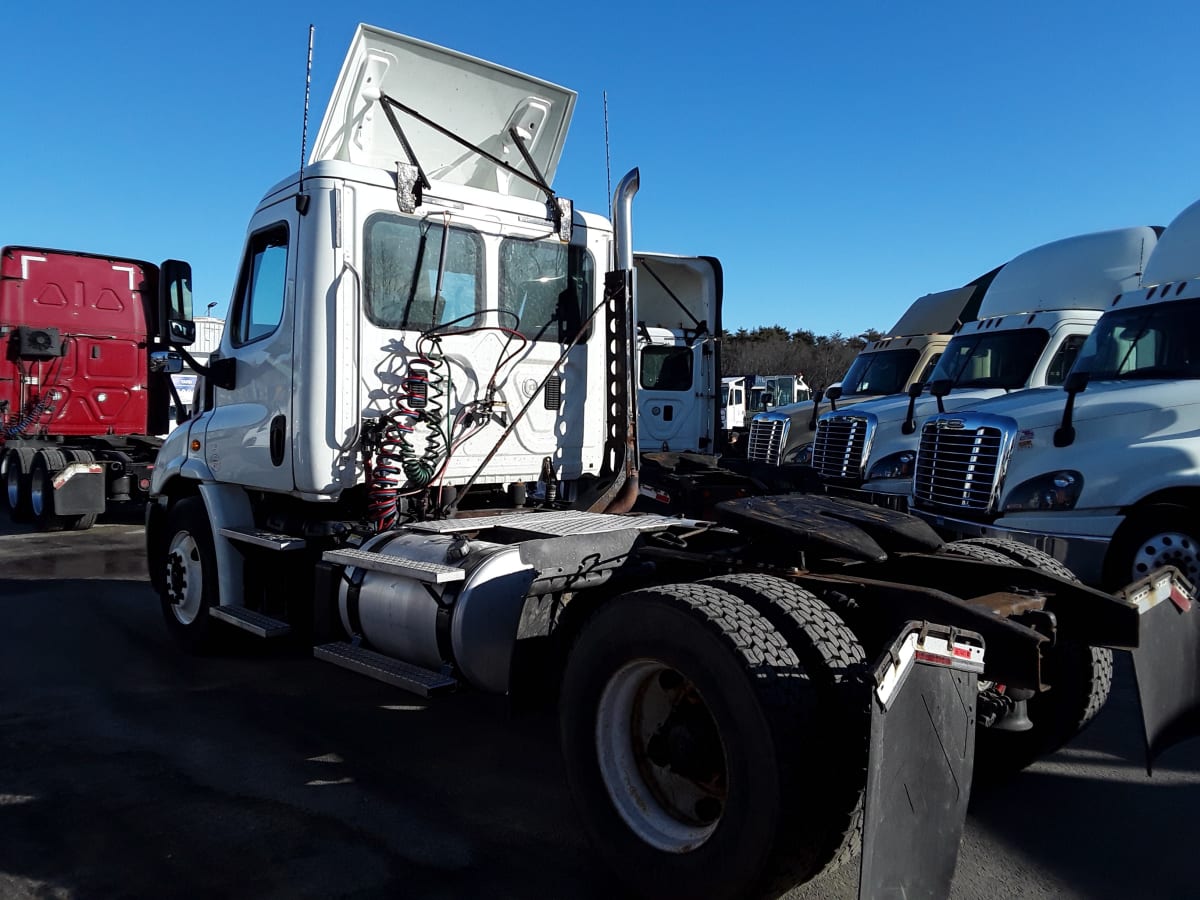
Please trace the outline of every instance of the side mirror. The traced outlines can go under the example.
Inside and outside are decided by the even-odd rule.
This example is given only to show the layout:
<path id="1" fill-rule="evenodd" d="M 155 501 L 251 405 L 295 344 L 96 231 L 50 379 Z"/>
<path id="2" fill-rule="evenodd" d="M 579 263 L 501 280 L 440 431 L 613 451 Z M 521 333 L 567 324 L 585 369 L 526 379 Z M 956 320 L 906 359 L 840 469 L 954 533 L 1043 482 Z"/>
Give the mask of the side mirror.
<path id="1" fill-rule="evenodd" d="M 930 392 L 936 399 L 939 413 L 945 413 L 943 401 L 944 397 L 949 394 L 953 386 L 953 382 L 949 379 L 939 379 L 929 383 Z"/>
<path id="2" fill-rule="evenodd" d="M 909 399 L 906 418 L 901 427 L 902 434 L 909 435 L 915 432 L 915 402 L 922 394 L 924 385 L 920 382 L 915 382 L 909 385 L 907 392 Z"/>
<path id="3" fill-rule="evenodd" d="M 1086 372 L 1071 371 L 1064 382 L 1064 389 L 1067 393 L 1067 401 L 1065 406 L 1061 425 L 1055 432 L 1053 438 L 1054 446 L 1059 448 L 1069 446 L 1074 442 L 1076 434 L 1073 424 L 1073 411 L 1076 395 L 1084 391 L 1089 383 L 1090 375 Z"/>
<path id="4" fill-rule="evenodd" d="M 158 297 L 159 327 L 159 337 L 170 345 L 180 347 L 188 346 L 195 342 L 195 328 L 193 313 L 190 264 L 177 260 L 167 260 L 161 264 Z"/>
<path id="5" fill-rule="evenodd" d="M 150 354 L 150 371 L 155 373 L 172 374 L 180 374 L 183 370 L 183 360 L 178 353 L 167 351 L 155 351 Z"/>
<path id="6" fill-rule="evenodd" d="M 1090 380 L 1090 376 L 1088 372 L 1072 370 L 1068 375 L 1064 383 L 1064 389 L 1071 395 L 1082 392 L 1085 390 Z"/>
<path id="7" fill-rule="evenodd" d="M 812 415 L 809 424 L 809 431 L 815 431 L 819 408 L 825 393 L 825 390 L 817 390 L 813 395 L 813 404 Z"/>

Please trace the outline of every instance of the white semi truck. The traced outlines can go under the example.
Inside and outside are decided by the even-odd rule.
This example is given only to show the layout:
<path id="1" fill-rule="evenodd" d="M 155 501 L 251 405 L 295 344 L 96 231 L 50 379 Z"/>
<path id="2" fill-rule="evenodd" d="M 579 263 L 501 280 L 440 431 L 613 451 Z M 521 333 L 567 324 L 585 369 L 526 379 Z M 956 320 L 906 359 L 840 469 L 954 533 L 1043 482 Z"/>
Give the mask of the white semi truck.
<path id="1" fill-rule="evenodd" d="M 995 274 L 994 270 L 960 288 L 924 295 L 916 300 L 885 336 L 868 344 L 854 360 L 840 382 L 823 393 L 818 391 L 811 402 L 799 402 L 755 415 L 751 421 L 746 454 L 749 460 L 776 466 L 786 463 L 809 464 L 816 423 L 821 413 L 885 396 L 904 393 L 911 384 L 926 382 L 951 338 L 966 322 L 974 319 L 983 295 Z"/>
<path id="2" fill-rule="evenodd" d="M 637 497 L 638 272 L 630 238 L 636 169 L 619 182 L 610 221 L 575 209 L 550 188 L 575 96 L 567 89 L 372 26 L 359 26 L 306 169 L 270 189 L 253 215 L 222 344 L 205 368 L 194 415 L 166 439 L 156 463 L 146 521 L 148 567 L 168 629 L 184 649 L 204 653 L 237 631 L 312 647 L 315 657 L 428 696 L 461 688 L 558 701 L 563 760 L 584 828 L 633 894 L 656 897 L 738 897 L 757 889 L 782 890 L 847 857 L 862 839 L 862 895 L 947 894 L 966 810 L 976 734 L 1004 763 L 1017 766 L 1069 738 L 1094 715 L 1108 690 L 1106 647 L 1137 648 L 1151 630 L 1191 640 L 1200 615 L 1170 618 L 1183 585 L 1166 569 L 1117 597 L 1074 583 L 1016 544 L 1002 561 L 979 561 L 974 543 L 947 544 L 915 518 L 820 497 L 762 497 L 722 503 L 719 523 L 625 512 Z M 187 264 L 166 263 L 159 302 L 163 337 L 185 352 L 193 333 Z M 1177 684 L 1178 664 L 1156 658 L 1150 683 Z M 1020 699 L 1009 701 L 995 684 L 1029 692 L 1027 719 Z"/>
<path id="3" fill-rule="evenodd" d="M 1163 233 L 1148 260 L 1140 284 L 1113 294 L 1062 389 L 1043 388 L 973 404 L 970 409 L 933 417 L 922 426 L 912 498 L 916 511 L 948 534 L 1014 538 L 1051 552 L 1091 584 L 1110 585 L 1164 562 L 1175 564 L 1194 578 L 1200 578 L 1200 411 L 1195 390 L 1200 373 L 1200 279 L 1200 203 L 1184 210 Z"/>
<path id="4" fill-rule="evenodd" d="M 1062 386 L 1086 338 L 1115 296 L 1136 286 L 1162 228 L 1140 226 L 1071 237 L 1043 245 L 1019 255 L 1000 269 L 985 293 L 975 321 L 967 323 L 948 344 L 927 383 L 911 387 L 908 397 L 896 396 L 856 404 L 852 410 L 825 413 L 818 420 L 810 462 L 828 488 L 876 502 L 889 502 L 903 508 L 910 492 L 919 437 L 918 425 L 935 412 L 968 408 L 983 400 L 1031 387 Z"/>

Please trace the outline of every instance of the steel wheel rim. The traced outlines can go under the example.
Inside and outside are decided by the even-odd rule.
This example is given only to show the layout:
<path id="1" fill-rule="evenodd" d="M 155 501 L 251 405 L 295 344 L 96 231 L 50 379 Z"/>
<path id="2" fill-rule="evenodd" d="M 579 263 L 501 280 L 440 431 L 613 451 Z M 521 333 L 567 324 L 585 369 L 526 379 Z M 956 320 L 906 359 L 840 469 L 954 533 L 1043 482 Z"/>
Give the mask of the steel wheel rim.
<path id="1" fill-rule="evenodd" d="M 36 473 L 39 477 L 31 477 L 30 490 L 30 505 L 35 516 L 42 517 L 46 509 L 45 500 L 48 486 L 49 472 Z"/>
<path id="2" fill-rule="evenodd" d="M 203 593 L 203 570 L 198 543 L 189 532 L 183 531 L 174 534 L 167 556 L 167 590 L 172 612 L 181 625 L 190 625 L 195 621 L 201 609 Z"/>
<path id="3" fill-rule="evenodd" d="M 7 499 L 10 508 L 17 509 L 20 498 L 20 482 L 18 468 L 14 463 L 13 459 L 10 457 L 4 460 L 4 477 Z"/>
<path id="4" fill-rule="evenodd" d="M 1174 565 L 1188 578 L 1194 582 L 1200 574 L 1200 544 L 1194 536 L 1184 533 L 1171 531 L 1158 533 L 1141 541 L 1133 558 L 1133 576 L 1135 580 L 1145 576 L 1157 566 Z"/>
<path id="5" fill-rule="evenodd" d="M 670 667 L 656 660 L 641 659 L 630 661 L 611 676 L 602 693 L 597 712 L 595 738 L 600 774 L 604 785 L 620 817 L 639 839 L 657 849 L 672 853 L 685 853 L 697 848 L 710 838 L 720 823 L 727 796 L 728 761 L 710 712 L 692 683 Z M 706 780 L 683 775 L 651 758 L 652 742 L 663 743 L 662 732 L 676 716 L 684 697 L 692 710 L 691 717 L 712 723 L 712 731 L 702 749 L 720 757 L 719 766 L 712 767 L 713 777 Z M 663 683 L 679 683 L 670 689 Z"/>

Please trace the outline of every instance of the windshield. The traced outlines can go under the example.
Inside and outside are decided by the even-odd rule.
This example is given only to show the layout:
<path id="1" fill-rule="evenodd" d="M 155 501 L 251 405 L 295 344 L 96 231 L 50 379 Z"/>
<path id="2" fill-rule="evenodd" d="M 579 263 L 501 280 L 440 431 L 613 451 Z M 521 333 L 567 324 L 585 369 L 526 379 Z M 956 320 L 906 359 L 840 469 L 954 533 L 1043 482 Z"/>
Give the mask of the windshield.
<path id="1" fill-rule="evenodd" d="M 1074 370 L 1088 373 L 1093 380 L 1120 379 L 1200 378 L 1200 298 L 1154 304 L 1109 312 L 1103 315 L 1081 351 Z"/>
<path id="2" fill-rule="evenodd" d="M 957 336 L 950 341 L 929 381 L 949 380 L 955 388 L 999 388 L 1007 390 L 1019 389 L 1026 385 L 1049 339 L 1049 333 L 1040 327 L 1007 331 L 996 331 Z"/>
<path id="3" fill-rule="evenodd" d="M 842 381 L 842 397 L 860 394 L 873 394 L 886 395 L 904 392 L 921 353 L 915 349 L 896 349 L 861 354 L 855 359 Z"/>

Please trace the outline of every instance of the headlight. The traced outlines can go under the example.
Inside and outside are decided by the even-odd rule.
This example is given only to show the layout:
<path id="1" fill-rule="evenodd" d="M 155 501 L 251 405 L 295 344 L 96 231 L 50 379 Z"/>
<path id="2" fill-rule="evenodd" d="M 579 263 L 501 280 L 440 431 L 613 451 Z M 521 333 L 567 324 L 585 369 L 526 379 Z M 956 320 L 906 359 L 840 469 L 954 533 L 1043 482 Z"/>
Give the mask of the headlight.
<path id="1" fill-rule="evenodd" d="M 913 475 L 916 457 L 916 452 L 912 450 L 906 450 L 888 455 L 870 467 L 867 480 L 911 478 Z"/>
<path id="2" fill-rule="evenodd" d="M 1052 511 L 1073 509 L 1081 493 L 1084 482 L 1082 474 L 1072 470 L 1060 470 L 1039 476 L 1022 483 L 1012 491 L 1004 505 L 1004 512 L 1027 511 Z"/>
<path id="3" fill-rule="evenodd" d="M 812 450 L 813 444 L 810 442 L 785 453 L 784 458 L 785 462 L 801 465 L 811 466 L 812 462 Z"/>

